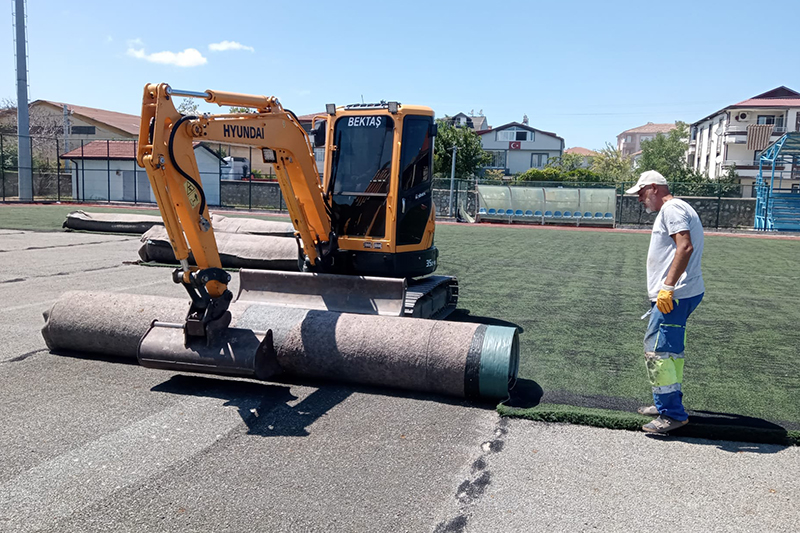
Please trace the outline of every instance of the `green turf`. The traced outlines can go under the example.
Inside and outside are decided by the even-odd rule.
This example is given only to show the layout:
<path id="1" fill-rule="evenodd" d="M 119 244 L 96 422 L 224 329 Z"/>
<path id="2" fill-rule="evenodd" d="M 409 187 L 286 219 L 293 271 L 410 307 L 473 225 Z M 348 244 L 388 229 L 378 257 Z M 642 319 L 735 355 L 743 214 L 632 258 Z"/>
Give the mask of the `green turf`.
<path id="1" fill-rule="evenodd" d="M 645 292 L 645 260 L 650 234 L 613 232 L 585 232 L 524 227 L 438 225 L 436 240 L 441 251 L 440 273 L 458 276 L 460 285 L 459 306 L 473 319 L 484 316 L 507 321 L 522 327 L 520 377 L 536 381 L 543 391 L 542 402 L 583 407 L 605 407 L 624 412 L 652 401 L 644 367 L 642 340 L 647 321 L 639 319 L 649 307 Z M 800 257 L 800 241 L 718 236 L 706 236 L 703 264 L 707 293 L 702 304 L 689 320 L 684 385 L 686 408 L 769 420 L 791 430 L 800 430 L 800 372 L 800 306 L 794 293 L 800 279 L 796 258 Z"/>
<path id="2" fill-rule="evenodd" d="M 458 276 L 460 284 L 459 311 L 453 319 L 513 324 L 522 328 L 520 377 L 539 386 L 541 403 L 500 408 L 502 414 L 532 418 L 587 423 L 607 427 L 638 428 L 643 418 L 629 413 L 652 400 L 643 361 L 642 337 L 647 323 L 639 318 L 649 307 L 645 293 L 645 259 L 650 235 L 609 231 L 576 231 L 519 226 L 439 224 L 435 241 L 440 250 L 440 273 Z M 695 420 L 707 418 L 707 435 L 732 437 L 722 414 L 731 414 L 734 426 L 742 422 L 747 429 L 739 431 L 739 440 L 760 440 L 746 433 L 755 427 L 774 442 L 794 439 L 800 443 L 800 333 L 800 309 L 795 292 L 800 284 L 800 242 L 796 241 L 707 235 L 702 265 L 707 289 L 705 299 L 689 321 L 684 385 L 685 403 Z M 149 211 L 62 205 L 20 206 L 0 205 L 0 228 L 58 230 L 70 210 L 154 213 Z M 763 419 L 776 425 L 758 423 Z"/>

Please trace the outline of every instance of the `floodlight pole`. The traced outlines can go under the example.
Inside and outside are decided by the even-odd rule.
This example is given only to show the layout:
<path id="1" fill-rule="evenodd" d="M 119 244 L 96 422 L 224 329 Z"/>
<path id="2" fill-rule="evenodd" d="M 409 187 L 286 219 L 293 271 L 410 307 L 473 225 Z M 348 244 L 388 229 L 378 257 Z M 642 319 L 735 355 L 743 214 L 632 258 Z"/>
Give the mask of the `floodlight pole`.
<path id="1" fill-rule="evenodd" d="M 25 0 L 15 0 L 16 55 L 17 93 L 18 170 L 18 191 L 19 201 L 33 201 L 32 164 L 29 115 L 27 85 L 28 85 L 27 74 L 26 36 L 25 19 Z"/>
<path id="2" fill-rule="evenodd" d="M 452 218 L 453 214 L 453 207 L 454 185 L 454 180 L 456 160 L 456 154 L 458 147 L 453 145 L 452 149 L 453 153 L 452 155 L 451 176 L 450 190 L 449 201 L 449 209 L 448 213 Z"/>

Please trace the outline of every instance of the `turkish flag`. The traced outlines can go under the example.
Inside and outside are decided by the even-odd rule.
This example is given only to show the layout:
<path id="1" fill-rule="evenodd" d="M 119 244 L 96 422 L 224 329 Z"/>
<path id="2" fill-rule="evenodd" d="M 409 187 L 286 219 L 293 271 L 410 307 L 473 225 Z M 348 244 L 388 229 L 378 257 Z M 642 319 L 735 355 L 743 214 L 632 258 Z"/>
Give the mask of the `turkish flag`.
<path id="1" fill-rule="evenodd" d="M 509 142 L 509 149 L 513 150 L 517 150 L 521 149 L 521 142 L 519 141 L 513 141 Z"/>

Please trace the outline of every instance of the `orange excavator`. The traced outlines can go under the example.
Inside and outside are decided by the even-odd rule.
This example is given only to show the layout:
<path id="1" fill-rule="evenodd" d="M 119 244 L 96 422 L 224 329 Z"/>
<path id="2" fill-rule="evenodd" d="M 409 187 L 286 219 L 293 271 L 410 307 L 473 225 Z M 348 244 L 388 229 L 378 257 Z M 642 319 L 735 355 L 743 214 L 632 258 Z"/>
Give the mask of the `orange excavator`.
<path id="1" fill-rule="evenodd" d="M 328 310 L 402 315 L 425 318 L 443 318 L 455 308 L 459 291 L 455 278 L 432 275 L 438 264 L 438 249 L 434 246 L 435 210 L 432 195 L 433 147 L 437 130 L 432 109 L 391 102 L 326 107 L 326 113 L 315 118 L 312 126 L 313 142 L 293 112 L 283 107 L 277 98 L 208 90 L 203 92 L 174 90 L 168 84 L 148 84 L 144 89 L 137 161 L 147 172 L 175 255 L 181 265 L 173 272 L 173 280 L 186 288 L 192 301 L 184 326 L 187 346 L 192 339 L 206 339 L 229 324 L 228 306 L 234 297 L 227 286 L 231 276 L 223 270 L 193 147 L 194 142 L 216 142 L 250 146 L 259 149 L 265 163 L 272 163 L 298 239 L 300 261 L 297 273 L 241 270 L 239 296 L 267 302 L 278 292 L 282 303 L 296 299 L 296 307 L 306 307 L 310 294 Z M 249 113 L 182 115 L 174 105 L 174 97 L 200 98 L 211 104 L 252 109 Z M 314 155 L 314 147 L 324 147 L 324 168 L 320 177 Z M 197 265 L 188 263 L 190 250 Z"/>

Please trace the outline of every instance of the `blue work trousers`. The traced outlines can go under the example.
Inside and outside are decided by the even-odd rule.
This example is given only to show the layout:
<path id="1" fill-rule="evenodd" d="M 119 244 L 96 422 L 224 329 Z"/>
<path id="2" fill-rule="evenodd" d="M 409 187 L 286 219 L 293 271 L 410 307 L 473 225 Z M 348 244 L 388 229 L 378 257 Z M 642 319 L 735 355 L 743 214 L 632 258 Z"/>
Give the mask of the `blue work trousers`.
<path id="1" fill-rule="evenodd" d="M 686 420 L 688 416 L 682 404 L 682 388 L 687 318 L 697 307 L 703 298 L 703 294 L 687 298 L 675 299 L 673 310 L 667 314 L 661 313 L 653 302 L 648 326 L 644 341 L 645 361 L 652 389 L 654 404 L 662 416 L 681 421 Z"/>

